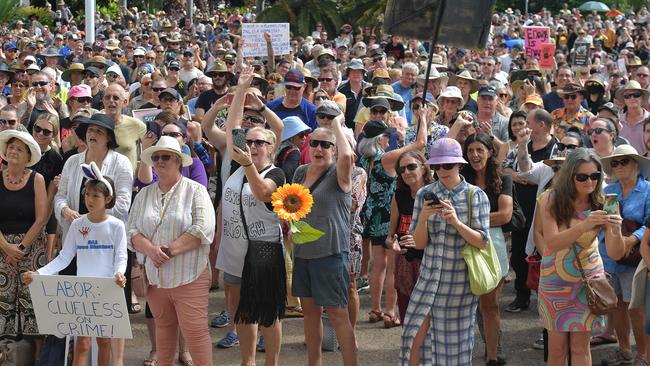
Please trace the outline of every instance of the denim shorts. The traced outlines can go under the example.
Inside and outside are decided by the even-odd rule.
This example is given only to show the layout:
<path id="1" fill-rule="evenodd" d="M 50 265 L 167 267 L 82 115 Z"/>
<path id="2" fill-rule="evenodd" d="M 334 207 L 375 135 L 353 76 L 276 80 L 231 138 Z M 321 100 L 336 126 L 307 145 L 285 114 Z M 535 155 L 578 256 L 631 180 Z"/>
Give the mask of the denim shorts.
<path id="1" fill-rule="evenodd" d="M 294 263 L 292 281 L 292 295 L 298 297 L 311 297 L 318 306 L 347 307 L 348 303 L 349 272 L 348 253 L 339 253 L 327 257 L 312 259 L 294 258 Z"/>
<path id="2" fill-rule="evenodd" d="M 618 273 L 609 273 L 610 277 L 610 283 L 615 291 L 616 294 L 621 296 L 624 302 L 628 303 L 631 301 L 632 287 L 632 283 L 635 271 L 630 269 L 629 271 Z"/>
<path id="3" fill-rule="evenodd" d="M 225 284 L 233 286 L 240 286 L 242 281 L 241 277 L 238 277 L 230 274 L 226 272 L 223 272 L 223 280 Z"/>

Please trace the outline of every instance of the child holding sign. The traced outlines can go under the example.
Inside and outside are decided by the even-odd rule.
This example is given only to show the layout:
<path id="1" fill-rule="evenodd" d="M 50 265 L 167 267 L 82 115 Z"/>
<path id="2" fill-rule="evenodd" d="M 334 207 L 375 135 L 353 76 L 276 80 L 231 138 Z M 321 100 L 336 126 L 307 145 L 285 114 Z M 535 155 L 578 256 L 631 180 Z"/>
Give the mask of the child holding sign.
<path id="1" fill-rule="evenodd" d="M 111 179 L 103 176 L 95 163 L 81 166 L 84 174 L 88 179 L 85 184 L 83 194 L 88 213 L 73 221 L 67 235 L 61 252 L 52 262 L 35 272 L 24 272 L 22 281 L 29 286 L 35 274 L 48 275 L 54 274 L 65 268 L 76 254 L 77 258 L 77 275 L 84 277 L 114 277 L 117 285 L 123 288 L 126 283 L 125 273 L 127 262 L 127 249 L 125 228 L 122 221 L 106 213 L 106 209 L 111 209 L 115 205 L 114 185 Z M 76 343 L 73 366 L 81 366 L 86 365 L 91 345 L 91 337 L 78 336 Z M 110 338 L 97 338 L 98 350 L 98 365 L 103 366 L 108 366 L 110 361 L 111 343 Z M 121 364 L 122 360 L 118 360 L 117 364 Z"/>

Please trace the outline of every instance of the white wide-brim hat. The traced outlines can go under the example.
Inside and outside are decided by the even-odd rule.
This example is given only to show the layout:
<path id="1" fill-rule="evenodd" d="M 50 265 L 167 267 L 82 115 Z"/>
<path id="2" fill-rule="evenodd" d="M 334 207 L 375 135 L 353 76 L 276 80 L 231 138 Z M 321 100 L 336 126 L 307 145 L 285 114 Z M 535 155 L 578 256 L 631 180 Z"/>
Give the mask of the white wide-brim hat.
<path id="1" fill-rule="evenodd" d="M 41 150 L 38 144 L 35 140 L 29 133 L 16 130 L 6 130 L 0 133 L 0 156 L 3 160 L 7 160 L 6 152 L 8 143 L 11 139 L 16 138 L 20 140 L 27 145 L 30 151 L 30 160 L 27 162 L 26 167 L 30 167 L 34 165 L 40 161 L 41 157 Z"/>
<path id="2" fill-rule="evenodd" d="M 161 151 L 166 151 L 175 154 L 181 158 L 183 167 L 191 166 L 193 162 L 192 158 L 188 155 L 183 153 L 177 140 L 170 136 L 161 136 L 156 144 L 144 150 L 141 155 L 141 159 L 147 164 L 152 166 L 153 162 L 151 158 L 154 153 Z"/>
<path id="3" fill-rule="evenodd" d="M 612 182 L 614 182 L 618 180 L 610 164 L 613 159 L 617 158 L 628 157 L 636 161 L 638 168 L 640 174 L 645 178 L 650 177 L 650 159 L 639 155 L 635 148 L 632 145 L 624 144 L 616 147 L 611 155 L 601 158 L 602 166 L 603 169 Z"/>

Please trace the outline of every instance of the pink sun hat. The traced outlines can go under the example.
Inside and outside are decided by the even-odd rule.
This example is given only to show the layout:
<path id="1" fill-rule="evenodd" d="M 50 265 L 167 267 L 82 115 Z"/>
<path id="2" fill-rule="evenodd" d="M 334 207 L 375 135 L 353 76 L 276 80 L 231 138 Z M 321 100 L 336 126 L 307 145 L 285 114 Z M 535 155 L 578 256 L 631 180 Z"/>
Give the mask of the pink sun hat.
<path id="1" fill-rule="evenodd" d="M 79 84 L 81 85 L 76 85 L 70 88 L 68 93 L 68 97 L 73 97 L 77 98 L 84 97 L 92 97 L 91 90 L 90 86 L 83 84 Z"/>

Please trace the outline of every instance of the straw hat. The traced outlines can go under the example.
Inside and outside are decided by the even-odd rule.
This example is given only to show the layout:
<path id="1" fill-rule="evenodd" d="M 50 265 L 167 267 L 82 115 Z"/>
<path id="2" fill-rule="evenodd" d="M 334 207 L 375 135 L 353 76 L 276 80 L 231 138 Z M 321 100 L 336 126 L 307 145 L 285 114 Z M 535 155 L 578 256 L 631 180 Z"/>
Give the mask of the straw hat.
<path id="1" fill-rule="evenodd" d="M 395 94 L 393 88 L 389 85 L 378 85 L 376 88 L 373 96 L 363 98 L 362 101 L 363 105 L 367 107 L 371 104 L 372 100 L 382 98 L 388 100 L 391 106 L 391 111 L 397 111 L 401 110 L 404 106 L 404 102 L 400 100 L 395 98 Z"/>
<path id="2" fill-rule="evenodd" d="M 632 80 L 627 83 L 626 83 L 624 87 L 618 89 L 615 94 L 616 99 L 623 101 L 624 99 L 624 94 L 629 91 L 639 91 L 643 93 L 643 99 L 647 98 L 650 93 L 645 89 L 641 87 L 639 83 L 635 80 Z"/>
<path id="3" fill-rule="evenodd" d="M 468 70 L 463 70 L 461 73 L 457 74 L 452 74 L 449 78 L 449 85 L 456 86 L 458 79 L 463 79 L 471 82 L 471 87 L 470 94 L 474 93 L 478 90 L 479 86 L 479 81 L 473 78 Z"/>
<path id="4" fill-rule="evenodd" d="M 177 140 L 170 136 L 161 136 L 156 144 L 144 150 L 141 155 L 141 159 L 147 164 L 151 166 L 154 164 L 151 158 L 153 154 L 159 151 L 163 151 L 170 152 L 176 155 L 181 158 L 183 167 L 191 166 L 193 164 L 193 160 L 189 155 L 182 153 L 180 146 Z"/>
<path id="5" fill-rule="evenodd" d="M 5 162 L 7 158 L 6 152 L 8 143 L 10 139 L 16 138 L 20 140 L 27 145 L 30 151 L 30 160 L 26 163 L 26 167 L 30 167 L 36 164 L 41 158 L 41 150 L 38 144 L 34 139 L 29 133 L 16 130 L 6 130 L 0 133 L 0 156 Z"/>
<path id="6" fill-rule="evenodd" d="M 69 82 L 71 81 L 71 75 L 73 72 L 77 72 L 83 75 L 85 70 L 85 68 L 83 64 L 79 63 L 72 63 L 67 70 L 63 71 L 61 78 L 63 80 Z"/>
<path id="7" fill-rule="evenodd" d="M 445 84 L 448 82 L 449 78 L 446 73 L 441 73 L 434 67 L 432 67 L 429 76 L 429 80 L 432 81 L 438 80 L 442 80 L 442 83 Z M 426 80 L 426 75 L 422 74 L 417 76 L 417 84 L 421 86 L 424 86 L 425 78 Z M 425 72 L 426 73 L 426 69 Z"/>
<path id="8" fill-rule="evenodd" d="M 640 174 L 644 177 L 650 177 L 650 159 L 644 157 L 638 154 L 637 150 L 632 145 L 624 144 L 616 147 L 611 155 L 601 158 L 603 169 L 609 178 L 610 176 L 613 183 L 618 180 L 613 172 L 614 169 L 610 165 L 612 160 L 616 158 L 627 157 L 634 159 L 637 162 Z"/>
<path id="9" fill-rule="evenodd" d="M 213 64 L 213 66 L 210 70 L 205 73 L 205 76 L 211 77 L 215 77 L 218 73 L 227 73 L 229 76 L 228 80 L 229 79 L 235 78 L 235 74 L 228 70 L 226 64 L 222 61 L 218 61 Z"/>

